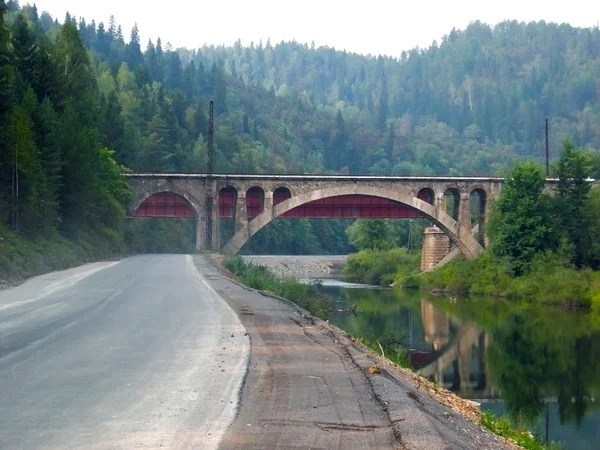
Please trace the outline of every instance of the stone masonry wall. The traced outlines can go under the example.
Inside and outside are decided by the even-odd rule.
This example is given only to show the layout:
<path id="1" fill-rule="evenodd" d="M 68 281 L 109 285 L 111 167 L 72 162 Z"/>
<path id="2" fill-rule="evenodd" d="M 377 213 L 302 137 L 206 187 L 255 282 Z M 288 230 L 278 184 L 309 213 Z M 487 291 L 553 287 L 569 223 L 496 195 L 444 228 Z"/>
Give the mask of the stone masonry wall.
<path id="1" fill-rule="evenodd" d="M 444 232 L 434 225 L 434 227 L 425 228 L 421 262 L 421 271 L 425 272 L 430 270 L 448 254 L 451 248 L 451 242 Z"/>

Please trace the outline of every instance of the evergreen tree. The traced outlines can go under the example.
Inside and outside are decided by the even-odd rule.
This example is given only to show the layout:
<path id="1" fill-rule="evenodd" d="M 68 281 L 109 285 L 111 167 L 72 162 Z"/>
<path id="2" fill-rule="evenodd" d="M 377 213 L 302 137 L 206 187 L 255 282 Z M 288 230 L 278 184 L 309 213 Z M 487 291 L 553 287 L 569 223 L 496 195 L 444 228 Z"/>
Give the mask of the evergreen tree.
<path id="1" fill-rule="evenodd" d="M 547 210 L 547 202 L 543 200 L 542 192 L 545 181 L 541 168 L 538 164 L 530 162 L 516 164 L 505 179 L 500 197 L 495 203 L 489 229 L 493 251 L 498 257 L 507 259 L 513 268 L 516 275 L 522 275 L 528 271 L 535 256 L 549 248 L 550 232 L 546 218 Z"/>
<path id="2" fill-rule="evenodd" d="M 248 115 L 246 114 L 244 114 L 243 119 L 243 133 L 246 134 L 250 134 L 249 119 Z"/>
<path id="3" fill-rule="evenodd" d="M 197 139 L 201 134 L 208 141 L 208 120 L 207 115 L 205 110 L 206 106 L 204 99 L 200 98 L 195 108 L 194 115 L 194 138 Z"/>
<path id="4" fill-rule="evenodd" d="M 12 60 L 13 56 L 10 50 L 10 33 L 5 23 L 6 15 L 8 9 L 4 0 L 0 0 L 0 215 L 3 217 L 13 217 L 15 192 L 15 181 L 14 156 L 12 147 L 10 143 L 8 130 L 9 126 L 10 113 L 13 106 L 14 93 L 15 70 L 12 64 Z"/>
<path id="5" fill-rule="evenodd" d="M 590 231 L 585 220 L 587 201 L 591 192 L 592 184 L 589 180 L 592 169 L 591 161 L 588 155 L 576 148 L 572 141 L 563 141 L 564 149 L 557 164 L 556 173 L 559 179 L 557 187 L 558 196 L 562 200 L 556 213 L 562 218 L 562 226 L 574 248 L 573 263 L 578 267 L 582 267 L 586 262 L 586 255 L 589 245 L 586 238 Z"/>
<path id="6" fill-rule="evenodd" d="M 253 140 L 256 141 L 260 141 L 260 137 L 256 119 L 254 120 L 253 129 Z"/>
<path id="7" fill-rule="evenodd" d="M 116 39 L 117 35 L 116 21 L 114 16 L 112 15 L 111 14 L 109 21 L 109 26 L 108 33 L 109 41 Z"/>
<path id="8" fill-rule="evenodd" d="M 395 138 L 396 140 L 393 124 L 390 124 L 389 127 L 388 131 L 388 135 L 385 146 L 386 155 L 389 161 L 392 161 L 393 159 L 395 143 Z"/>
<path id="9" fill-rule="evenodd" d="M 128 155 L 125 146 L 125 125 L 121 113 L 122 109 L 119 103 L 116 92 L 113 91 L 108 98 L 103 100 L 103 115 L 99 129 L 102 135 L 102 143 L 104 147 L 114 150 L 116 159 L 129 166 L 133 162 L 132 155 Z"/>
<path id="10" fill-rule="evenodd" d="M 143 56 L 141 51 L 140 42 L 139 32 L 138 27 L 136 23 L 131 31 L 130 40 L 127 46 L 127 54 L 128 56 L 127 61 L 130 68 L 134 70 L 141 64 L 143 60 Z"/>
<path id="11" fill-rule="evenodd" d="M 225 79 L 224 66 L 222 61 L 220 61 L 219 64 L 214 64 L 212 69 L 213 85 L 215 101 L 215 112 L 218 116 L 218 114 L 223 114 L 227 112 L 227 88 Z"/>
<path id="12" fill-rule="evenodd" d="M 16 196 L 14 200 L 13 221 L 13 228 L 17 231 L 21 231 L 27 234 L 34 235 L 41 230 L 37 229 L 41 221 L 39 205 L 46 187 L 45 175 L 41 167 L 38 153 L 35 145 L 31 115 L 32 109 L 36 104 L 35 95 L 30 89 L 24 96 L 22 104 L 16 106 L 11 117 L 9 141 L 12 145 L 14 154 L 14 168 L 15 176 L 14 183 Z"/>
<path id="13" fill-rule="evenodd" d="M 22 81 L 26 84 L 31 84 L 34 79 L 34 69 L 36 64 L 35 57 L 36 59 L 37 48 L 33 34 L 30 29 L 25 18 L 22 14 L 18 14 L 14 23 L 12 36 L 13 58 L 14 64 L 19 74 Z"/>
<path id="14" fill-rule="evenodd" d="M 40 207 L 40 211 L 43 234 L 46 238 L 55 231 L 60 224 L 60 217 L 58 211 L 58 194 L 61 183 L 62 157 L 61 149 L 59 143 L 59 130 L 60 120 L 54 109 L 50 100 L 46 97 L 42 103 L 36 109 L 33 117 L 35 141 L 39 152 L 39 158 L 41 166 L 45 176 L 46 183 L 40 199 L 41 203 Z"/>
<path id="15" fill-rule="evenodd" d="M 100 54 L 104 56 L 108 56 L 110 49 L 110 35 L 105 29 L 104 23 L 100 22 L 98 26 L 97 33 L 97 37 L 96 41 L 95 50 Z"/>
<path id="16" fill-rule="evenodd" d="M 182 89 L 183 79 L 183 70 L 180 58 L 178 53 L 170 51 L 166 55 L 165 81 L 165 85 L 170 89 Z"/>

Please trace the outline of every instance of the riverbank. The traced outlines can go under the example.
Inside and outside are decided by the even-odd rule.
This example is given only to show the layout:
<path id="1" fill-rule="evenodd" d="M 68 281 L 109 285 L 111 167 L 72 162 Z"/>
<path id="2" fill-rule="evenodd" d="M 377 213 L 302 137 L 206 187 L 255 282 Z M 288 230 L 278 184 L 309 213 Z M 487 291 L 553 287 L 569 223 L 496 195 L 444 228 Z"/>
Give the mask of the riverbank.
<path id="1" fill-rule="evenodd" d="M 303 255 L 242 255 L 244 261 L 262 265 L 268 268 L 273 273 L 283 277 L 291 276 L 296 277 L 314 277 L 325 276 L 335 274 L 340 272 L 347 259 L 347 255 L 319 255 L 315 256 Z"/>
<path id="2" fill-rule="evenodd" d="M 600 273 L 589 269 L 576 270 L 568 266 L 556 255 L 549 254 L 537 259 L 532 266 L 531 271 L 518 277 L 512 275 L 510 269 L 495 258 L 487 251 L 470 261 L 459 257 L 444 266 L 427 273 L 412 274 L 398 279 L 398 285 L 407 288 L 421 289 L 426 291 L 465 296 L 470 295 L 483 295 L 506 298 L 521 299 L 531 302 L 558 305 L 569 308 L 600 308 Z"/>
<path id="3" fill-rule="evenodd" d="M 374 389 L 374 394 L 383 404 L 404 443 L 406 443 L 405 436 L 421 437 L 432 441 L 413 441 L 413 445 L 406 445 L 407 448 L 520 448 L 514 443 L 500 438 L 483 429 L 484 417 L 475 405 L 417 375 L 408 369 L 404 369 L 379 355 L 345 332 L 314 316 L 304 309 L 286 300 L 269 293 L 261 293 L 276 298 L 291 309 L 296 319 L 288 318 L 286 327 L 294 323 L 313 337 L 315 332 L 326 335 L 335 345 L 335 354 L 339 353 L 340 349 L 352 355 L 352 365 L 360 364 L 361 375 L 367 379 Z M 259 303 L 256 295 L 262 292 L 241 285 L 247 292 L 241 311 L 242 320 L 252 321 L 256 314 L 264 314 L 272 310 L 273 306 L 266 306 L 263 301 Z M 214 255 L 213 260 L 220 273 L 236 281 L 237 277 L 222 265 L 222 257 Z M 544 448 L 531 442 L 527 432 L 511 434 L 525 440 L 523 448 L 539 449 Z M 368 368 L 376 367 L 383 372 L 379 374 L 368 374 Z M 440 433 L 451 433 L 439 441 Z M 279 350 L 290 348 L 279 343 Z M 416 417 L 417 423 L 412 421 L 413 413 Z M 252 315 L 246 316 L 252 308 Z M 454 428 L 460 423 L 460 428 Z"/>
<path id="4" fill-rule="evenodd" d="M 394 283 L 397 279 L 401 279 L 417 271 L 420 263 L 420 253 L 410 254 L 403 248 L 394 248 L 389 250 L 365 250 L 349 255 L 346 262 L 343 267 L 343 273 L 349 281 L 382 286 L 389 286 Z"/>

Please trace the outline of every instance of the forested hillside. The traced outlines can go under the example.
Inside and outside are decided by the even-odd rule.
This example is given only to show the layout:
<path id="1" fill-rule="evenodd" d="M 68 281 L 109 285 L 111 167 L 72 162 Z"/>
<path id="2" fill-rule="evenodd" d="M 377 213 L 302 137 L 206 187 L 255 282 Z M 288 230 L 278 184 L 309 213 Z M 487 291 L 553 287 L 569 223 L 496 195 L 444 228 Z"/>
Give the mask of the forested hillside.
<path id="1" fill-rule="evenodd" d="M 208 99 L 215 100 L 216 172 L 309 173 L 330 172 L 407 175 L 489 175 L 512 163 L 513 157 L 543 157 L 544 118 L 549 117 L 552 155 L 558 154 L 562 138 L 570 137 L 577 146 L 600 148 L 600 31 L 553 24 L 505 22 L 493 27 L 474 22 L 464 31 L 455 30 L 429 48 L 400 52 L 398 58 L 371 57 L 290 42 L 174 50 L 166 41 L 141 43 L 138 28 L 125 32 L 113 18 L 107 23 L 76 17 L 76 10 L 60 21 L 32 6 L 0 1 L 7 12 L 0 25 L 0 213 L 8 225 L 32 236 L 57 230 L 66 235 L 90 228 L 118 234 L 128 193 L 117 180 L 122 166 L 134 171 L 170 171 L 201 172 L 205 170 Z M 258 251 L 348 251 L 347 240 L 339 233 L 348 225 L 328 220 L 316 226 L 309 221 L 283 222 L 261 231 L 247 249 Z M 127 239 L 134 250 L 161 250 L 158 236 L 170 232 L 173 248 L 190 248 L 194 224 L 154 222 L 128 225 Z M 144 237 L 135 231 L 142 226 Z"/>

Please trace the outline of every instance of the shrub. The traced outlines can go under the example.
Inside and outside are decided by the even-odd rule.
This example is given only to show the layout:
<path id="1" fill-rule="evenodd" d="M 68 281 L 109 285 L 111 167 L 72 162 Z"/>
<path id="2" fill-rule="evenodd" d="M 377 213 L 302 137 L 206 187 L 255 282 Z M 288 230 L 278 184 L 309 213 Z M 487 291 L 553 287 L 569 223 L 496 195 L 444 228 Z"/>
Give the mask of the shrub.
<path id="1" fill-rule="evenodd" d="M 352 281 L 361 282 L 370 284 L 388 286 L 394 282 L 394 280 L 404 277 L 417 269 L 420 259 L 419 255 L 408 254 L 404 248 L 397 248 L 384 251 L 365 250 L 349 256 L 348 260 L 344 266 L 343 273 Z"/>

